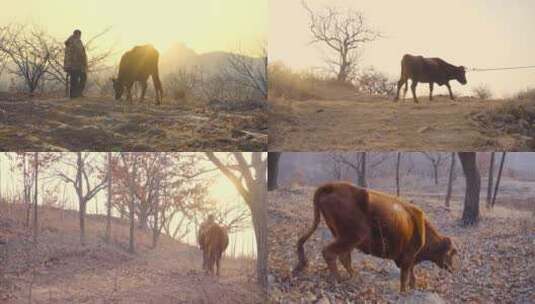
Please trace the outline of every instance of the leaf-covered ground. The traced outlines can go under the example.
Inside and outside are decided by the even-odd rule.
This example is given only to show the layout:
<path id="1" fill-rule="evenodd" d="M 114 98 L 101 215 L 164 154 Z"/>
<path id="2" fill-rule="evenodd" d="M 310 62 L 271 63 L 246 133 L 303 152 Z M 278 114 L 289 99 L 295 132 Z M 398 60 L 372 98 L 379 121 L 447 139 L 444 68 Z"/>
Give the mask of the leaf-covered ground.
<path id="1" fill-rule="evenodd" d="M 267 148 L 266 121 L 266 113 L 262 107 L 257 106 L 228 108 L 223 105 L 210 103 L 196 104 L 175 102 L 157 106 L 151 101 L 129 103 L 125 101 L 116 101 L 109 98 L 85 98 L 73 100 L 52 98 L 46 99 L 10 99 L 0 95 L 0 150 L 5 151 L 77 151 L 81 150 L 102 151 L 263 151 Z"/>
<path id="2" fill-rule="evenodd" d="M 498 206 L 491 212 L 482 207 L 482 218 L 478 226 L 466 228 L 460 226 L 458 221 L 461 216 L 460 198 L 454 197 L 450 211 L 443 206 L 443 200 L 413 193 L 406 198 L 413 199 L 422 208 L 441 233 L 452 236 L 460 250 L 462 265 L 459 272 L 450 274 L 427 262 L 420 264 L 415 268 L 417 277 L 417 289 L 403 294 L 399 294 L 399 271 L 393 262 L 366 255 L 354 250 L 352 256 L 356 274 L 352 279 L 334 284 L 328 282 L 326 265 L 321 255 L 321 248 L 329 243 L 330 235 L 322 219 L 321 225 L 304 246 L 311 265 L 301 274 L 295 277 L 290 273 L 296 262 L 295 245 L 298 238 L 312 223 L 312 187 L 297 187 L 270 192 L 269 197 L 270 291 L 270 301 L 277 303 L 359 303 L 535 303 L 535 221 L 530 212 L 513 210 Z M 340 264 L 342 275 L 348 276 Z M 500 194 L 502 199 L 507 199 L 506 194 Z"/>
<path id="3" fill-rule="evenodd" d="M 123 221 L 115 220 L 112 225 L 113 241 L 110 245 L 102 241 L 105 224 L 104 217 L 88 216 L 86 224 L 88 244 L 82 247 L 79 243 L 78 216 L 76 212 L 51 209 L 40 209 L 40 233 L 37 246 L 32 241 L 31 232 L 22 225 L 23 209 L 18 207 L 8 207 L 0 205 L 0 303 L 12 304 L 29 303 L 30 291 L 33 304 L 47 303 L 137 303 L 141 304 L 152 303 L 172 304 L 183 303 L 263 303 L 262 293 L 255 284 L 255 261 L 251 259 L 225 257 L 222 262 L 220 278 L 207 275 L 201 270 L 201 251 L 197 248 L 162 236 L 157 249 L 151 249 L 151 232 L 136 230 L 136 254 L 127 254 L 128 227 Z"/>

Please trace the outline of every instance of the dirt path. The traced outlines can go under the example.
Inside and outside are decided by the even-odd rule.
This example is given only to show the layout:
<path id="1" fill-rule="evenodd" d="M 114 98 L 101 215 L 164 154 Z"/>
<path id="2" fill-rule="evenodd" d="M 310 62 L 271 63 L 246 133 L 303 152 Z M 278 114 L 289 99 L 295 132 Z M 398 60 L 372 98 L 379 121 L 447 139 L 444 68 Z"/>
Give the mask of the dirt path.
<path id="1" fill-rule="evenodd" d="M 267 146 L 267 136 L 263 135 L 266 128 L 264 111 L 260 109 L 236 111 L 226 111 L 205 105 L 195 105 L 166 104 L 159 106 L 147 103 L 141 104 L 137 102 L 133 104 L 100 98 L 85 98 L 72 101 L 67 99 L 8 101 L 0 101 L 0 151 L 42 151 L 81 150 L 104 151 L 190 151 L 194 150 L 219 151 L 261 151 Z"/>
<path id="2" fill-rule="evenodd" d="M 394 103 L 390 100 L 366 100 L 362 98 L 358 100 L 344 100 L 274 101 L 269 123 L 269 151 L 379 150 L 423 150 L 428 149 L 449 151 L 464 150 L 477 151 L 500 148 L 511 148 L 515 146 L 515 139 L 509 136 L 490 136 L 472 122 L 469 116 L 471 112 L 491 109 L 502 105 L 505 101 L 484 101 L 466 100 L 454 101 L 441 97 L 437 97 L 431 102 L 423 98 L 418 105 L 409 100 Z"/>

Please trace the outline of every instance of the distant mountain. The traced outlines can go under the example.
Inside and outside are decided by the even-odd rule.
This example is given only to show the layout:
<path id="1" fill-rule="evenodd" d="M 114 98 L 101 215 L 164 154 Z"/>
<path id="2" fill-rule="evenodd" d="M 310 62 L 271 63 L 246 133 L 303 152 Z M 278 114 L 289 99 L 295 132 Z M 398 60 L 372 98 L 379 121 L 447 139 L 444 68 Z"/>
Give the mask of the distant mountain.
<path id="1" fill-rule="evenodd" d="M 233 54 L 228 52 L 218 51 L 199 54 L 187 46 L 183 43 L 177 43 L 173 45 L 166 51 L 161 53 L 160 58 L 160 73 L 163 75 L 176 71 L 178 69 L 185 69 L 198 68 L 208 75 L 214 75 L 227 65 L 230 59 Z M 243 56 L 253 60 L 257 64 L 262 65 L 263 63 L 262 59 Z"/>

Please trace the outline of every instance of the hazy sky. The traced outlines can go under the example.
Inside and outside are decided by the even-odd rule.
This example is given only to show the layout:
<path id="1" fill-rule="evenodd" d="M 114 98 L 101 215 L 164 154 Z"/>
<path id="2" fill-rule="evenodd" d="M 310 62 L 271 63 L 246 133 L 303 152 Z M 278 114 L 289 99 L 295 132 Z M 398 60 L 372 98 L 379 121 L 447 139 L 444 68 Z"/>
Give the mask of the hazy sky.
<path id="1" fill-rule="evenodd" d="M 433 0 L 408 0 L 402 1 L 380 0 L 306 0 L 310 7 L 320 8 L 327 4 L 357 9 L 363 12 L 372 26 L 384 33 L 385 38 L 370 44 L 365 48 L 362 60 L 362 66 L 373 66 L 395 78 L 399 78 L 401 56 L 406 53 L 415 54 L 431 57 L 441 57 L 453 64 L 479 68 L 508 66 L 535 65 L 535 0 L 474 0 L 470 1 L 460 0 L 443 1 Z M 321 66 L 325 50 L 316 45 L 309 45 L 311 38 L 308 28 L 308 16 L 302 7 L 300 0 L 270 0 L 269 32 L 268 36 L 270 61 L 280 60 L 294 68 L 301 69 Z M 535 69 L 530 70 L 468 73 L 468 86 L 463 87 L 463 93 L 470 92 L 472 87 L 481 84 L 488 84 L 493 92 L 501 96 L 516 92 L 527 87 L 535 87 Z M 436 94 L 446 94 L 448 89 L 442 87 L 435 90 Z M 420 93 L 427 93 L 427 85 L 419 85 Z M 459 92 L 461 85 L 455 82 L 454 91 Z"/>
<path id="2" fill-rule="evenodd" d="M 58 191 L 57 198 L 62 201 L 65 190 L 66 206 L 67 209 L 78 210 L 78 202 L 72 184 L 66 184 L 53 173 L 61 171 L 72 176 L 72 170 L 64 164 L 57 163 L 50 168 L 40 173 L 40 187 L 45 187 L 40 189 L 40 193 L 39 204 L 43 196 L 43 189 L 54 190 Z M 218 171 L 212 172 L 213 182 L 209 188 L 209 197 L 217 202 L 217 207 L 223 209 L 236 207 L 247 208 L 241 197 L 232 183 L 230 183 L 226 177 Z M 19 169 L 11 170 L 11 162 L 5 152 L 0 152 L 0 194 L 6 196 L 10 196 L 16 193 L 21 193 L 23 188 L 22 181 L 22 175 Z M 230 234 L 230 240 L 229 248 L 233 248 L 236 241 L 236 255 L 250 255 L 255 254 L 256 250 L 253 246 L 255 238 L 251 222 L 245 229 L 236 233 Z M 87 212 L 90 214 L 105 214 L 107 194 L 104 188 L 88 205 Z M 195 245 L 197 244 L 195 231 L 191 231 L 182 241 Z M 211 167 L 207 162 L 203 162 L 198 165 L 203 168 L 207 165 Z M 250 153 L 245 154 L 246 159 L 250 159 Z M 175 217 L 174 221 L 178 222 L 180 218 Z M 105 155 L 102 155 L 102 160 L 104 160 Z M 222 158 L 226 157 L 219 155 Z"/>
<path id="3" fill-rule="evenodd" d="M 128 49 L 137 44 L 151 43 L 161 50 L 162 52 L 175 42 L 184 42 L 190 47 L 199 52 L 205 52 L 217 50 L 232 50 L 239 45 L 253 45 L 266 36 L 267 22 L 267 0 L 146 0 L 25 0 L 11 1 L 3 0 L 0 12 L 0 25 L 12 22 L 30 22 L 45 28 L 59 38 L 67 38 L 75 28 L 81 28 L 86 38 L 109 26 L 113 28 L 108 42 L 117 42 L 120 49 Z"/>

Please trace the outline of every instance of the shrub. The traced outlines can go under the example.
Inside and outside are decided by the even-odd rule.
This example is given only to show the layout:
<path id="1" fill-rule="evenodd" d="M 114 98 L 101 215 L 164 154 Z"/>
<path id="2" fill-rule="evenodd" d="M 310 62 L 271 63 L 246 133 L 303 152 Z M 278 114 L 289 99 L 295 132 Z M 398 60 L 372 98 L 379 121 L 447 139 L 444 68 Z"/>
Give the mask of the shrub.
<path id="1" fill-rule="evenodd" d="M 473 94 L 478 98 L 482 100 L 488 99 L 492 97 L 492 93 L 488 86 L 483 84 L 472 88 L 472 90 Z"/>

